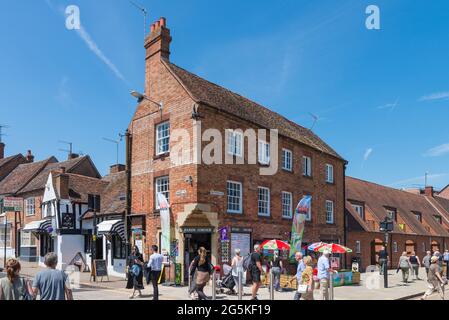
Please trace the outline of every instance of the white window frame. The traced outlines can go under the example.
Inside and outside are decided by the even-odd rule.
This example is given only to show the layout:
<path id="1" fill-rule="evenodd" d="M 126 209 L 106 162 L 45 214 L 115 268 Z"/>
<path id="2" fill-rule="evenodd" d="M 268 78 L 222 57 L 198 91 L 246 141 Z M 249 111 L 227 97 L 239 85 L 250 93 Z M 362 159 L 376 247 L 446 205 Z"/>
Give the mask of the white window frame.
<path id="1" fill-rule="evenodd" d="M 169 152 L 170 150 L 170 123 L 171 122 L 167 121 L 156 125 L 156 155 L 161 155 Z M 165 135 L 161 135 L 164 134 L 165 132 Z"/>
<path id="2" fill-rule="evenodd" d="M 26 216 L 34 216 L 35 214 L 35 199 L 34 197 L 30 197 L 25 199 L 25 202 Z"/>
<path id="3" fill-rule="evenodd" d="M 281 193 L 282 218 L 292 219 L 293 215 L 293 209 L 292 211 L 293 205 L 293 197 L 291 192 L 283 191 Z"/>
<path id="4" fill-rule="evenodd" d="M 326 164 L 326 182 L 329 183 L 334 183 L 334 166 L 330 164 Z"/>
<path id="5" fill-rule="evenodd" d="M 398 251 L 398 243 L 395 241 L 394 240 L 392 248 L 394 253 L 397 253 Z"/>
<path id="6" fill-rule="evenodd" d="M 302 158 L 303 176 L 307 177 L 311 177 L 312 175 L 312 158 L 308 156 L 303 156 Z"/>
<path id="7" fill-rule="evenodd" d="M 325 206 L 326 208 L 326 223 L 329 224 L 334 224 L 334 201 L 330 200 L 326 200 Z M 328 218 L 330 217 L 331 219 Z"/>
<path id="8" fill-rule="evenodd" d="M 12 248 L 12 226 L 9 222 L 6 227 L 6 248 Z M 4 248 L 5 246 L 4 242 L 5 238 L 5 228 L 4 224 L 0 224 L 0 248 Z"/>
<path id="9" fill-rule="evenodd" d="M 356 211 L 358 214 L 360 218 L 364 220 L 365 218 L 365 210 L 363 205 L 357 204 L 352 204 L 354 211 Z M 357 209 L 361 209 L 360 211 Z"/>
<path id="10" fill-rule="evenodd" d="M 226 197 L 227 213 L 240 214 L 242 214 L 243 210 L 243 187 L 242 183 L 237 181 L 227 180 L 226 191 Z M 230 209 L 230 205 L 234 206 L 237 204 L 233 201 L 231 202 L 229 201 L 231 197 L 234 198 L 238 198 L 238 209 Z M 231 190 L 238 191 L 238 195 L 233 195 L 231 196 L 229 191 Z M 230 186 L 239 186 L 238 190 L 230 188 L 232 187 Z"/>
<path id="11" fill-rule="evenodd" d="M 241 132 L 230 130 L 227 131 L 228 137 L 228 151 L 227 149 L 228 154 L 235 156 L 242 157 L 243 155 L 243 136 L 242 132 Z"/>
<path id="12" fill-rule="evenodd" d="M 362 241 L 359 240 L 355 241 L 355 252 L 356 254 L 360 254 L 361 252 L 361 242 Z"/>
<path id="13" fill-rule="evenodd" d="M 287 149 L 282 149 L 282 169 L 286 170 L 291 172 L 293 169 L 293 154 L 291 150 Z"/>
<path id="14" fill-rule="evenodd" d="M 258 143 L 258 160 L 260 164 L 267 165 L 270 163 L 270 145 L 268 142 L 261 140 L 259 140 Z"/>
<path id="15" fill-rule="evenodd" d="M 154 183 L 155 199 L 156 205 L 156 209 L 159 210 L 160 208 L 158 199 L 157 195 L 159 191 L 160 192 L 164 194 L 166 198 L 168 203 L 170 203 L 170 181 L 169 176 L 163 176 L 155 178 Z M 164 186 L 167 186 L 166 191 Z"/>
<path id="16" fill-rule="evenodd" d="M 260 216 L 269 217 L 271 213 L 270 212 L 270 189 L 266 187 L 260 187 L 259 185 L 258 190 L 258 216 Z M 263 192 L 262 197 L 263 195 L 264 199 L 261 199 L 261 192 Z M 265 209 L 266 207 L 266 212 L 261 211 L 261 209 Z"/>
<path id="17" fill-rule="evenodd" d="M 306 215 L 306 219 L 305 220 L 310 222 L 311 220 L 312 222 L 312 207 L 313 197 L 310 202 L 310 206 L 308 211 Z"/>
<path id="18" fill-rule="evenodd" d="M 23 232 L 23 230 L 20 234 L 20 246 L 23 247 L 37 247 L 36 242 L 36 237 L 30 232 Z M 25 237 L 26 239 L 23 238 Z"/>
<path id="19" fill-rule="evenodd" d="M 393 220 L 394 221 L 396 221 L 397 220 L 397 216 L 396 218 L 397 211 L 389 209 L 386 209 L 387 213 L 387 217 Z"/>

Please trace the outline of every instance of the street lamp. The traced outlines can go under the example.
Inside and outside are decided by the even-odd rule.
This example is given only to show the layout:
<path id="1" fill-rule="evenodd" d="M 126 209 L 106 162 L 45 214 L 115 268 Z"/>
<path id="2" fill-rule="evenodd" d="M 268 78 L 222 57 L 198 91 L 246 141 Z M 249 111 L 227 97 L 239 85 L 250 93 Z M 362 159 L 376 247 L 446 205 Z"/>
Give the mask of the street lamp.
<path id="1" fill-rule="evenodd" d="M 389 239 L 389 233 L 391 233 L 394 229 L 394 224 L 392 220 L 388 217 L 387 218 L 386 216 L 384 220 L 380 222 L 380 232 L 384 232 L 384 245 L 386 252 L 387 251 Z M 388 258 L 387 261 L 384 265 L 384 271 L 383 269 L 384 279 L 384 288 L 388 288 Z"/>
<path id="2" fill-rule="evenodd" d="M 159 106 L 159 110 L 162 112 L 163 105 L 162 102 L 157 102 L 151 99 L 145 95 L 134 90 L 133 90 L 129 93 L 135 98 L 136 98 L 138 103 L 140 103 L 144 100 L 150 101 L 151 102 Z"/>

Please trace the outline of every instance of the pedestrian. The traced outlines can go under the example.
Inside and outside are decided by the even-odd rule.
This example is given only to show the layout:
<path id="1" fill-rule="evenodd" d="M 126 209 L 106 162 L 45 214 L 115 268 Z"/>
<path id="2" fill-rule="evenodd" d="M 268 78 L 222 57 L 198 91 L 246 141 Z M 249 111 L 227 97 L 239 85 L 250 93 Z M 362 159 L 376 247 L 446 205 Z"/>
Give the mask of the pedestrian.
<path id="1" fill-rule="evenodd" d="M 275 250 L 274 253 L 273 259 L 270 263 L 271 267 L 271 271 L 273 275 L 274 281 L 274 288 L 277 292 L 281 291 L 280 282 L 281 271 L 283 267 L 282 259 L 280 258 L 278 250 Z"/>
<path id="2" fill-rule="evenodd" d="M 0 280 L 0 300 L 31 300 L 33 296 L 32 291 L 28 282 L 22 277 L 20 277 L 21 266 L 19 261 L 15 259 L 11 258 L 6 261 L 6 277 L 1 279 Z"/>
<path id="3" fill-rule="evenodd" d="M 424 265 L 426 272 L 426 277 L 428 274 L 431 263 L 431 259 L 432 255 L 431 256 L 431 251 L 427 251 L 425 257 L 423 257 L 422 262 L 423 266 Z"/>
<path id="4" fill-rule="evenodd" d="M 438 264 L 441 269 L 443 265 L 443 257 L 439 250 L 440 249 L 436 249 L 433 255 L 437 257 L 438 257 Z"/>
<path id="5" fill-rule="evenodd" d="M 303 264 L 305 265 L 305 269 L 302 273 L 301 280 L 301 284 L 307 286 L 306 290 L 303 294 L 302 292 L 301 298 L 304 300 L 314 300 L 314 296 L 313 294 L 314 290 L 313 269 L 313 264 L 312 259 L 310 256 L 306 256 L 303 260 Z"/>
<path id="6" fill-rule="evenodd" d="M 208 256 L 207 255 L 207 250 L 203 247 L 198 248 L 198 254 L 195 258 L 192 265 L 191 272 L 191 276 L 193 277 L 196 271 L 196 281 L 195 290 L 198 295 L 198 300 L 206 300 L 210 299 L 205 295 L 204 290 L 205 285 L 206 286 L 210 279 L 210 275 L 212 274 L 212 269 L 213 269 Z M 215 281 L 215 279 L 212 280 Z"/>
<path id="7" fill-rule="evenodd" d="M 303 261 L 303 256 L 301 252 L 296 252 L 295 255 L 295 259 L 297 263 L 297 271 L 295 277 L 290 279 L 289 284 L 290 282 L 290 286 L 295 278 L 296 278 L 298 286 L 301 283 L 302 279 L 302 274 L 304 271 L 306 267 L 306 266 Z M 294 296 L 294 300 L 300 300 L 302 295 L 300 292 L 296 291 Z"/>
<path id="8" fill-rule="evenodd" d="M 126 289 L 133 289 L 133 293 L 128 297 L 132 300 L 135 296 L 136 291 L 138 291 L 138 297 L 142 296 L 141 290 L 145 289 L 144 288 L 143 283 L 143 268 L 144 264 L 143 257 L 139 250 L 137 246 L 134 246 L 127 260 L 127 269 L 128 267 L 127 276 L 127 282 Z"/>
<path id="9" fill-rule="evenodd" d="M 446 269 L 445 271 L 447 272 L 443 272 L 444 275 L 445 273 L 448 278 L 449 276 L 449 250 L 447 249 L 446 249 L 443 255 L 443 260 L 445 264 Z"/>
<path id="10" fill-rule="evenodd" d="M 233 258 L 231 263 L 232 271 L 231 270 L 232 274 L 235 283 L 238 288 L 239 292 L 243 292 L 243 257 L 241 257 L 241 250 L 238 248 L 235 249 L 235 254 Z M 242 276 L 240 287 L 239 286 L 239 274 L 241 274 L 241 278 Z"/>
<path id="11" fill-rule="evenodd" d="M 37 273 L 33 281 L 32 288 L 33 286 L 33 295 L 35 299 L 39 292 L 40 300 L 73 300 L 72 291 L 70 287 L 70 282 L 66 273 L 61 270 L 55 270 L 58 263 L 58 258 L 57 254 L 53 252 L 48 252 L 44 258 L 44 262 L 46 269 Z"/>
<path id="12" fill-rule="evenodd" d="M 188 274 L 190 281 L 190 285 L 188 291 L 188 293 L 191 299 L 193 300 L 197 300 L 196 289 L 196 272 L 194 271 L 192 272 L 193 269 L 194 259 L 190 262 L 189 269 L 187 270 L 189 270 Z"/>
<path id="13" fill-rule="evenodd" d="M 400 269 L 402 273 L 402 275 L 403 283 L 407 285 L 408 281 L 410 269 L 412 269 L 412 265 L 411 264 L 408 255 L 407 257 L 407 252 L 404 251 L 400 257 L 398 263 L 398 269 Z"/>
<path id="14" fill-rule="evenodd" d="M 380 269 L 380 275 L 384 275 L 383 274 L 387 267 L 388 263 L 388 253 L 385 247 L 383 246 L 382 245 L 381 249 L 378 254 L 378 262 Z"/>
<path id="15" fill-rule="evenodd" d="M 147 267 L 151 270 L 150 271 L 151 279 L 153 287 L 153 300 L 158 300 L 159 298 L 158 284 L 160 276 L 161 276 L 162 266 L 163 256 L 159 253 L 158 252 L 158 246 L 154 244 L 151 248 L 151 253 Z"/>
<path id="16" fill-rule="evenodd" d="M 318 264 L 317 265 L 318 271 L 317 276 L 320 282 L 320 287 L 321 299 L 324 300 L 329 300 L 329 288 L 330 274 L 334 272 L 334 271 L 330 266 L 329 258 L 330 254 L 330 250 L 324 250 L 322 255 L 321 256 L 318 260 Z"/>
<path id="17" fill-rule="evenodd" d="M 420 299 L 424 300 L 434 292 L 437 291 L 442 299 L 443 301 L 444 299 L 444 284 L 446 284 L 446 281 L 442 278 L 441 274 L 441 270 L 439 266 L 438 261 L 439 257 L 434 255 L 431 259 L 431 265 L 429 269 L 428 280 L 427 278 L 428 285 L 428 289 L 425 293 L 423 297 Z"/>
<path id="18" fill-rule="evenodd" d="M 260 246 L 261 245 L 258 244 L 254 245 L 254 251 L 251 255 L 250 260 L 251 258 L 250 269 L 250 273 L 253 284 L 252 287 L 252 295 L 251 300 L 258 300 L 257 295 L 258 291 L 261 286 L 262 282 L 261 281 L 261 276 L 263 272 L 262 265 L 262 257 L 260 253 Z"/>
<path id="19" fill-rule="evenodd" d="M 421 266 L 421 262 L 419 258 L 415 253 L 416 252 L 412 252 L 409 258 L 412 268 L 411 270 L 415 280 L 421 280 L 419 277 L 419 269 Z"/>

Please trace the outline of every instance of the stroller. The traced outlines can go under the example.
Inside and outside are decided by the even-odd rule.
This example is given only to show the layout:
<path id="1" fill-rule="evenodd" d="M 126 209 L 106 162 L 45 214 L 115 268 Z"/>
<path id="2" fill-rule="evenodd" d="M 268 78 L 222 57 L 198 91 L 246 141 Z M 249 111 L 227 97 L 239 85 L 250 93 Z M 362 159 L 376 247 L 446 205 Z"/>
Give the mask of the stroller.
<path id="1" fill-rule="evenodd" d="M 223 271 L 224 275 L 222 279 L 217 279 L 216 286 L 217 290 L 216 288 L 217 293 L 224 293 L 227 288 L 229 290 L 225 293 L 228 294 L 228 295 L 235 294 L 235 292 L 234 288 L 236 284 L 234 279 L 232 275 L 232 268 L 228 265 L 224 264 L 226 265 L 223 265 Z"/>

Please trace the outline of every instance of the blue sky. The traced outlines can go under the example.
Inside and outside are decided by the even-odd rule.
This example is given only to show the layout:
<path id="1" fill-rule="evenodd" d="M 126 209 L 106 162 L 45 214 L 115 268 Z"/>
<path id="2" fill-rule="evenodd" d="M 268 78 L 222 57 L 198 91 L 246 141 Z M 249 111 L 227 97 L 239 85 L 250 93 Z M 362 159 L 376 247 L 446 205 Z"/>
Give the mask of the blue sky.
<path id="1" fill-rule="evenodd" d="M 449 60 L 448 21 L 449 2 L 442 0 L 425 1 L 389 0 L 305 1 L 159 1 L 139 0 L 149 11 L 149 24 L 161 16 L 166 17 L 173 36 L 171 61 L 203 77 L 248 97 L 307 127 L 314 123 L 309 113 L 319 116 L 314 131 L 349 161 L 348 175 L 396 187 L 415 187 L 424 183 L 424 173 L 429 172 L 429 183 L 439 188 L 449 183 Z M 115 145 L 104 141 L 103 137 L 117 139 L 127 126 L 135 107 L 135 101 L 128 95 L 131 89 L 143 90 L 144 72 L 143 19 L 139 11 L 126 0 L 70 0 L 20 0 L 1 2 L 0 55 L 0 123 L 11 126 L 6 130 L 7 155 L 32 149 L 38 160 L 55 154 L 61 161 L 66 157 L 59 140 L 74 142 L 74 151 L 90 155 L 102 173 L 106 173 L 109 165 L 115 163 Z M 84 33 L 66 29 L 63 11 L 70 4 L 79 5 Z M 365 26 L 365 9 L 370 3 L 380 7 L 381 30 L 368 30 Z M 123 141 L 119 160 L 124 161 Z"/>

